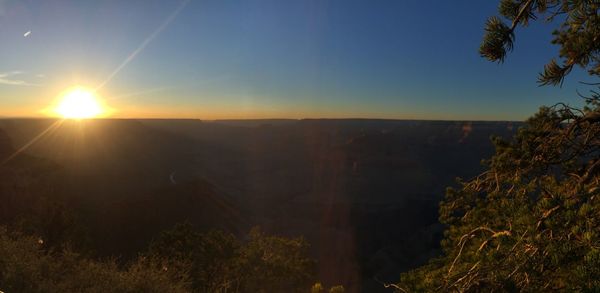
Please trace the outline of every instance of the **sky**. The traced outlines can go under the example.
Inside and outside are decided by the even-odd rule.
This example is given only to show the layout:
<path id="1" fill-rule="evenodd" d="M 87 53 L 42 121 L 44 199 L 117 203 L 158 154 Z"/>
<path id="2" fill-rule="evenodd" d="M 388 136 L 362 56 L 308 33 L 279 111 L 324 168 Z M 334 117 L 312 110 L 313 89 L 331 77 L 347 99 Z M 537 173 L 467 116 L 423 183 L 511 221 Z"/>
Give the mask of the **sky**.
<path id="1" fill-rule="evenodd" d="M 342 0 L 188 0 L 155 1 L 151 0 L 109 1 L 75 0 L 0 0 L 0 117 L 43 117 L 66 90 L 75 86 L 97 89 L 97 95 L 110 110 L 110 118 L 187 118 L 208 119 L 281 118 L 369 118 L 467 120 L 524 120 L 542 105 L 551 105 L 560 101 L 581 106 L 576 90 L 584 90 L 585 73 L 580 70 L 568 76 L 563 87 L 538 86 L 536 79 L 544 64 L 557 55 L 558 48 L 550 44 L 553 24 L 539 22 L 517 31 L 515 48 L 503 64 L 491 63 L 480 57 L 478 51 L 486 18 L 497 14 L 498 1 L 459 0 L 453 1 L 393 0 L 370 1 Z"/>

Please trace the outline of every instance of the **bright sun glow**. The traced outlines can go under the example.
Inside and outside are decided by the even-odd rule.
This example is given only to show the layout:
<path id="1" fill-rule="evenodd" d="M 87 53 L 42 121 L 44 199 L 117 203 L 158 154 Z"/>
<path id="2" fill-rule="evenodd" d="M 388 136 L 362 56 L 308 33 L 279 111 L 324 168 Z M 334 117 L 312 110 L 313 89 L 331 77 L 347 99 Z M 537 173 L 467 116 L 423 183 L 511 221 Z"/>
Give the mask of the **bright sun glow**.
<path id="1" fill-rule="evenodd" d="M 102 106 L 92 91 L 87 90 L 83 88 L 75 88 L 75 89 L 68 91 L 62 98 L 54 110 L 56 113 L 64 118 L 77 119 L 82 119 L 98 117 L 103 114 L 104 111 Z"/>

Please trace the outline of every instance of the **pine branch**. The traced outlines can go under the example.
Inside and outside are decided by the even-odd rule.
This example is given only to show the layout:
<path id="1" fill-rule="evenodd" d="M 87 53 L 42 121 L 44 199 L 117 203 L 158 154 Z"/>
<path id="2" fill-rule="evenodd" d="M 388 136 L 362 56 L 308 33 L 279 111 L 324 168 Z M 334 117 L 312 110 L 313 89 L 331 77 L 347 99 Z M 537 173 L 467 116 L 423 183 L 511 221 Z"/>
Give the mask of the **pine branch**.
<path id="1" fill-rule="evenodd" d="M 513 21 L 510 30 L 511 28 L 511 32 L 513 32 L 518 24 L 520 21 L 521 23 L 522 18 L 526 13 L 526 11 L 530 9 L 530 7 L 533 3 L 534 0 L 528 0 L 521 8 L 519 12 Z M 529 13 L 526 14 L 529 15 Z"/>

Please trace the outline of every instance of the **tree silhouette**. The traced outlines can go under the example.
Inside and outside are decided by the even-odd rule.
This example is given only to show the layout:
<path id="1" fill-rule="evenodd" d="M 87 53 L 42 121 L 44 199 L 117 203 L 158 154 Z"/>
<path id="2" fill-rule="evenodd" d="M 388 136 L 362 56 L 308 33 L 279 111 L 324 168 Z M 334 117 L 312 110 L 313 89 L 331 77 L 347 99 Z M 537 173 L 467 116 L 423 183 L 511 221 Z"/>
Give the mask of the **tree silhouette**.
<path id="1" fill-rule="evenodd" d="M 592 90 L 591 96 L 585 98 L 586 106 L 580 109 L 560 103 L 551 107 L 542 107 L 511 140 L 493 138 L 497 153 L 486 162 L 487 170 L 473 179 L 460 182 L 460 188 L 449 188 L 445 198 L 440 205 L 440 221 L 448 226 L 442 244 L 444 254 L 427 265 L 402 275 L 399 284 L 393 285 L 399 292 L 489 292 L 508 291 L 541 292 L 554 291 L 577 292 L 600 292 L 600 157 L 600 95 Z M 591 78 L 600 76 L 600 21 L 598 1 L 502 0 L 499 8 L 500 14 L 512 22 L 508 26 L 498 16 L 488 19 L 480 52 L 482 56 L 492 61 L 502 62 L 515 43 L 515 29 L 539 18 L 563 20 L 554 33 L 553 43 L 560 46 L 560 63 L 552 59 L 538 78 L 541 84 L 559 85 L 575 65 L 587 69 Z"/>
<path id="2" fill-rule="evenodd" d="M 498 17 L 492 17 L 488 19 L 483 40 L 479 50 L 480 54 L 489 60 L 500 62 L 504 61 L 507 52 L 512 50 L 515 42 L 515 31 L 519 26 L 524 27 L 528 25 L 530 21 L 534 21 L 540 18 L 550 21 L 561 18 L 562 22 L 553 33 L 554 37 L 552 43 L 560 46 L 559 61 L 551 60 L 545 67 L 539 78 L 539 82 L 544 85 L 548 84 L 555 85 L 562 84 L 565 77 L 576 66 L 587 69 L 589 74 L 593 76 L 600 76 L 600 19 L 598 12 L 600 5 L 599 1 L 573 0 L 501 0 L 499 8 L 499 12 L 506 20 L 510 21 L 510 26 Z"/>

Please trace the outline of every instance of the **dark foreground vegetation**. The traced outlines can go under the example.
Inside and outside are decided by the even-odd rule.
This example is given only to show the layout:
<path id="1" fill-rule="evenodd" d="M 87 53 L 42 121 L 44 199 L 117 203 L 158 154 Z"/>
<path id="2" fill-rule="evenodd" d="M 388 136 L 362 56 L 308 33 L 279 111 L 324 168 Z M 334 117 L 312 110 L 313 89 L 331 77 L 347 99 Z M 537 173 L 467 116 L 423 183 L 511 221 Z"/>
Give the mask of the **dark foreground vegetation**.
<path id="1" fill-rule="evenodd" d="M 77 252 L 67 247 L 48 247 L 42 238 L 24 235 L 20 233 L 8 231 L 4 228 L 0 230 L 0 283 L 4 292 L 309 292 L 314 278 L 313 261 L 306 257 L 307 244 L 302 238 L 292 239 L 264 235 L 257 229 L 250 232 L 246 241 L 240 241 L 232 235 L 217 231 L 202 234 L 197 232 L 188 224 L 182 224 L 169 231 L 164 232 L 151 244 L 149 249 L 130 261 L 123 263 L 116 259 L 96 259 Z"/>

